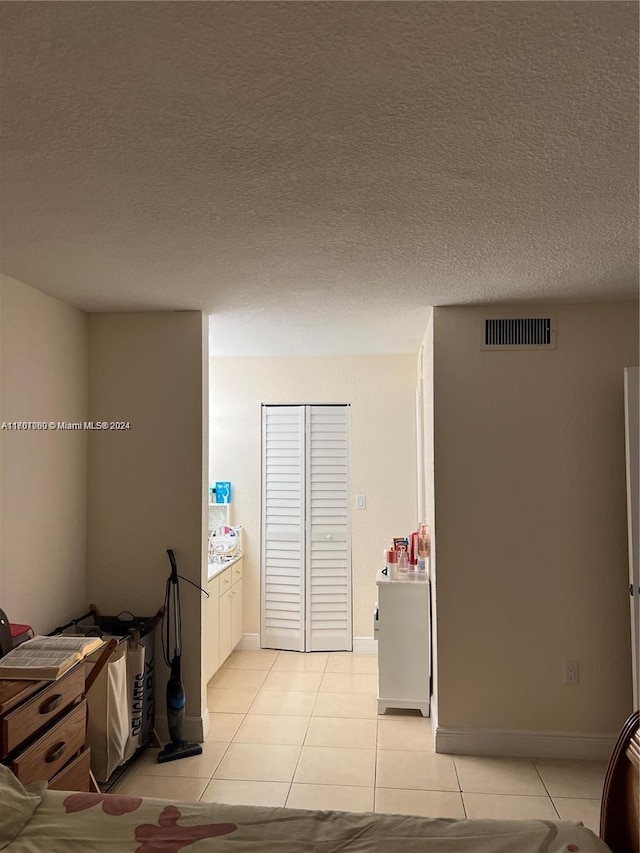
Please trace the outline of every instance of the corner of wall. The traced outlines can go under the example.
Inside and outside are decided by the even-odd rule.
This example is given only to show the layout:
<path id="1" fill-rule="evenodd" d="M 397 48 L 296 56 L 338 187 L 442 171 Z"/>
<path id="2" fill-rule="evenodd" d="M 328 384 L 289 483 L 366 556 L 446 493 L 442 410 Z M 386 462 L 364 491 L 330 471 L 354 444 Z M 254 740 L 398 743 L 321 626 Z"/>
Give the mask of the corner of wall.
<path id="1" fill-rule="evenodd" d="M 90 315 L 90 418 L 97 420 L 122 420 L 131 427 L 118 433 L 91 433 L 89 448 L 89 500 L 88 585 L 91 598 L 106 613 L 128 609 L 140 615 L 152 615 L 162 603 L 165 581 L 169 571 L 166 549 L 174 549 L 180 573 L 198 587 L 202 584 L 205 547 L 203 504 L 207 445 L 206 428 L 206 358 L 203 314 L 197 311 L 131 312 Z M 187 716 L 200 719 L 206 704 L 202 681 L 202 597 L 197 588 L 185 583 L 182 592 L 183 676 L 187 698 Z M 164 683 L 169 673 L 162 663 L 157 672 L 158 707 L 164 707 Z"/>

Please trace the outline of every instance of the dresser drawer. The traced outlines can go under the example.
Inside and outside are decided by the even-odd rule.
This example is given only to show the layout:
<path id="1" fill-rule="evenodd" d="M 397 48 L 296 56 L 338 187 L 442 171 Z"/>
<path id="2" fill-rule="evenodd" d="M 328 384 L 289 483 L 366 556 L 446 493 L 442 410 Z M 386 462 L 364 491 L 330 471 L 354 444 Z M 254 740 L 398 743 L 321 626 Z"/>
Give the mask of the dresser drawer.
<path id="1" fill-rule="evenodd" d="M 91 790 L 90 785 L 90 749 L 86 748 L 76 759 L 73 760 L 51 779 L 48 784 L 48 788 L 52 790 L 73 791 L 89 792 Z"/>
<path id="2" fill-rule="evenodd" d="M 240 560 L 231 566 L 230 569 L 232 576 L 232 584 L 235 584 L 237 581 L 242 579 L 243 573 L 243 565 L 242 560 Z"/>
<path id="3" fill-rule="evenodd" d="M 87 702 L 83 700 L 66 714 L 44 734 L 11 761 L 11 769 L 23 784 L 51 780 L 85 743 L 86 731 L 86 714 Z"/>
<path id="4" fill-rule="evenodd" d="M 0 744 L 1 754 L 5 755 L 11 752 L 58 716 L 76 699 L 83 694 L 85 676 L 84 667 L 80 666 L 70 671 L 65 677 L 52 683 L 29 700 L 7 714 L 1 721 Z"/>

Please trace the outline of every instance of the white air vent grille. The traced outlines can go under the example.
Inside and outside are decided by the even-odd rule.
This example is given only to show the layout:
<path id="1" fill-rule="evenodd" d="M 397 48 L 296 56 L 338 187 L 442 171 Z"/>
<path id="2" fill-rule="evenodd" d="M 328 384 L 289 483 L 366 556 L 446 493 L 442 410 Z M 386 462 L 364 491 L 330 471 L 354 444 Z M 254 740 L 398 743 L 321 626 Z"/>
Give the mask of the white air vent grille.
<path id="1" fill-rule="evenodd" d="M 483 328 L 482 349 L 493 349 L 538 348 L 551 349 L 555 348 L 555 324 L 553 316 L 545 317 L 517 317 L 485 318 L 483 322 Z"/>

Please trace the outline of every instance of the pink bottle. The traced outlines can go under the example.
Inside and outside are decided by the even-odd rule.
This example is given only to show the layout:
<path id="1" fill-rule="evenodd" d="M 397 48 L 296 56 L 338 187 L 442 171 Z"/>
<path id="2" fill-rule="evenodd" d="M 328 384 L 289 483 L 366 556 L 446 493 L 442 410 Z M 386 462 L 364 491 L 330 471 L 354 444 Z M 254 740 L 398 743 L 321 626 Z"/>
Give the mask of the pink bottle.
<path id="1" fill-rule="evenodd" d="M 431 547 L 430 536 L 426 522 L 419 525 L 417 552 L 419 558 L 424 559 L 430 557 Z"/>
<path id="2" fill-rule="evenodd" d="M 409 570 L 415 570 L 418 564 L 419 548 L 419 535 L 417 531 L 410 533 L 408 556 Z"/>

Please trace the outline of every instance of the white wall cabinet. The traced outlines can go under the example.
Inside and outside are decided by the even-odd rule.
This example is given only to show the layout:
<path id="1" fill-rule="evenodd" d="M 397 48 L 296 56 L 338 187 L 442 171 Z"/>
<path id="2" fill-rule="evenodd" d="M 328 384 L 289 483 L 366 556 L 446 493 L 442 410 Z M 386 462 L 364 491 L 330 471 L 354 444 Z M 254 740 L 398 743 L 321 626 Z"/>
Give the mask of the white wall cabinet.
<path id="1" fill-rule="evenodd" d="M 219 667 L 220 656 L 219 649 L 219 632 L 218 628 L 219 616 L 219 589 L 218 576 L 208 582 L 207 589 L 209 596 L 205 601 L 204 642 L 204 655 L 203 666 L 207 684 L 213 676 Z"/>
<path id="2" fill-rule="evenodd" d="M 228 567 L 219 577 L 219 665 L 221 666 L 239 642 L 242 636 L 243 591 L 242 580 L 242 560 Z"/>
<path id="3" fill-rule="evenodd" d="M 230 593 L 231 601 L 231 649 L 235 648 L 242 638 L 243 588 L 243 582 L 241 576 L 233 585 Z"/>
<path id="4" fill-rule="evenodd" d="M 204 665 L 208 683 L 242 638 L 243 628 L 243 588 L 242 577 L 243 573 L 242 558 L 226 568 L 218 575 L 209 581 L 207 590 L 209 594 L 206 605 L 205 644 L 205 658 Z"/>
<path id="5" fill-rule="evenodd" d="M 220 655 L 219 660 L 221 665 L 231 653 L 232 647 L 231 643 L 232 639 L 232 630 L 231 626 L 232 614 L 232 590 L 229 588 L 220 595 L 219 600 L 219 620 L 218 624 L 219 632 L 219 651 Z"/>

